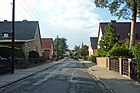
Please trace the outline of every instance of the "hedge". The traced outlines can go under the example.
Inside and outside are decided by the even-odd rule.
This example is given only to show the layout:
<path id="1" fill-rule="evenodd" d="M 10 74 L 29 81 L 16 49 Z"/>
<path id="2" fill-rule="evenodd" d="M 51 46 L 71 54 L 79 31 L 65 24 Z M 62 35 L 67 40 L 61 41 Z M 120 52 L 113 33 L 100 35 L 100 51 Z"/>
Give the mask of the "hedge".
<path id="1" fill-rule="evenodd" d="M 8 58 L 11 57 L 12 53 L 12 51 L 11 47 L 6 46 L 2 46 L 1 48 L 0 46 L 0 56 L 4 58 Z M 17 58 L 25 58 L 24 52 L 20 49 L 19 48 L 15 48 L 14 56 Z"/>

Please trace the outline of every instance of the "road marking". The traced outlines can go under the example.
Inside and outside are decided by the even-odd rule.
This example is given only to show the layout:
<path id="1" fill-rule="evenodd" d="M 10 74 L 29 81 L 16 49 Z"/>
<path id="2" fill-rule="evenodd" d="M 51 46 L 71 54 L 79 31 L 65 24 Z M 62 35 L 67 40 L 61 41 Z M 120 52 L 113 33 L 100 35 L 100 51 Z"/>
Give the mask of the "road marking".
<path id="1" fill-rule="evenodd" d="M 74 81 L 73 80 L 74 73 L 72 72 L 70 81 Z"/>

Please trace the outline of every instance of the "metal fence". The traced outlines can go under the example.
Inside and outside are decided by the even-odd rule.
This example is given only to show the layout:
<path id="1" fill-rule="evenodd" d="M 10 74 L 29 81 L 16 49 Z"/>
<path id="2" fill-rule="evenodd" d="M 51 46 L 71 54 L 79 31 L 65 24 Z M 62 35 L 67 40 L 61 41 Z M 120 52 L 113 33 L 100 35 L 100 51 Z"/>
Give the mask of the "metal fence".
<path id="1" fill-rule="evenodd" d="M 9 73 L 11 70 L 11 61 L 8 59 L 4 58 L 0 58 L 0 74 Z"/>
<path id="2" fill-rule="evenodd" d="M 28 59 L 22 58 L 15 58 L 14 63 L 14 68 L 17 69 L 24 69 L 32 67 L 39 65 L 40 65 L 47 62 L 46 59 L 38 58 L 32 58 Z M 2 74 L 9 73 L 11 70 L 11 60 L 9 59 L 4 58 L 0 58 L 0 74 Z"/>
<path id="3" fill-rule="evenodd" d="M 31 58 L 27 59 L 21 58 L 16 58 L 14 62 L 16 62 L 14 64 L 16 69 L 21 69 L 28 68 L 39 65 L 40 64 L 47 62 L 46 59 L 38 58 Z"/>

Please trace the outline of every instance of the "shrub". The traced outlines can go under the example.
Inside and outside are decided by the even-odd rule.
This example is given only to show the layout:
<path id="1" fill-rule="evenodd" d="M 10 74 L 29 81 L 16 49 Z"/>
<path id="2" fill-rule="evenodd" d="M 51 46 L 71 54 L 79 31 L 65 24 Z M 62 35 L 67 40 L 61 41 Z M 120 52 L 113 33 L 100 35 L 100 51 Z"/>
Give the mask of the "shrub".
<path id="1" fill-rule="evenodd" d="M 89 61 L 96 63 L 96 57 L 92 55 L 92 56 L 89 57 Z"/>
<path id="2" fill-rule="evenodd" d="M 12 52 L 11 47 L 5 46 L 1 46 L 0 49 L 0 56 L 4 58 L 8 58 L 11 57 Z M 22 50 L 18 48 L 15 48 L 14 56 L 17 58 L 25 58 L 25 56 Z"/>
<path id="3" fill-rule="evenodd" d="M 30 51 L 29 54 L 29 58 L 39 58 L 39 53 L 36 51 Z"/>
<path id="4" fill-rule="evenodd" d="M 140 43 L 139 43 L 134 46 L 136 47 L 133 47 L 133 53 L 135 58 L 136 66 L 136 70 L 138 75 L 140 76 Z M 140 78 L 140 77 L 139 76 L 139 78 Z"/>
<path id="5" fill-rule="evenodd" d="M 125 47 L 124 46 L 120 46 L 116 43 L 112 48 L 107 54 L 108 57 L 116 58 L 120 57 L 121 58 L 132 58 L 133 56 L 131 51 Z"/>
<path id="6" fill-rule="evenodd" d="M 24 52 L 20 49 L 15 49 L 15 57 L 20 58 L 25 58 Z"/>
<path id="7" fill-rule="evenodd" d="M 106 57 L 106 51 L 103 50 L 103 48 L 99 48 L 99 50 L 98 48 L 95 55 L 99 57 Z"/>

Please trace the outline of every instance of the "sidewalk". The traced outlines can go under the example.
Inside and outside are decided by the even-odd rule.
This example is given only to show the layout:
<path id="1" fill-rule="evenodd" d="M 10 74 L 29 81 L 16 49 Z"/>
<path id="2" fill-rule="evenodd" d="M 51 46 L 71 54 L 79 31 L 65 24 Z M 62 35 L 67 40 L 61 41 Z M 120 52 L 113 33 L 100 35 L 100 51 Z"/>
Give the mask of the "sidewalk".
<path id="1" fill-rule="evenodd" d="M 80 61 L 83 63 L 88 67 L 88 71 L 89 69 L 91 73 L 92 71 L 92 75 L 93 73 L 96 77 L 98 79 L 108 88 L 109 88 L 112 93 L 140 93 L 140 83 L 137 82 L 129 79 L 124 76 L 119 75 L 117 72 L 107 70 L 106 68 L 100 67 L 96 65 L 96 64 L 89 61 Z"/>
<path id="2" fill-rule="evenodd" d="M 19 81 L 26 78 L 31 76 L 35 74 L 48 68 L 64 60 L 66 59 L 64 59 L 57 62 L 54 62 L 48 63 L 38 66 L 27 69 L 21 69 L 15 70 L 14 74 L 9 74 L 11 73 L 5 74 L 0 76 L 0 88 L 2 88 L 6 86 Z"/>

